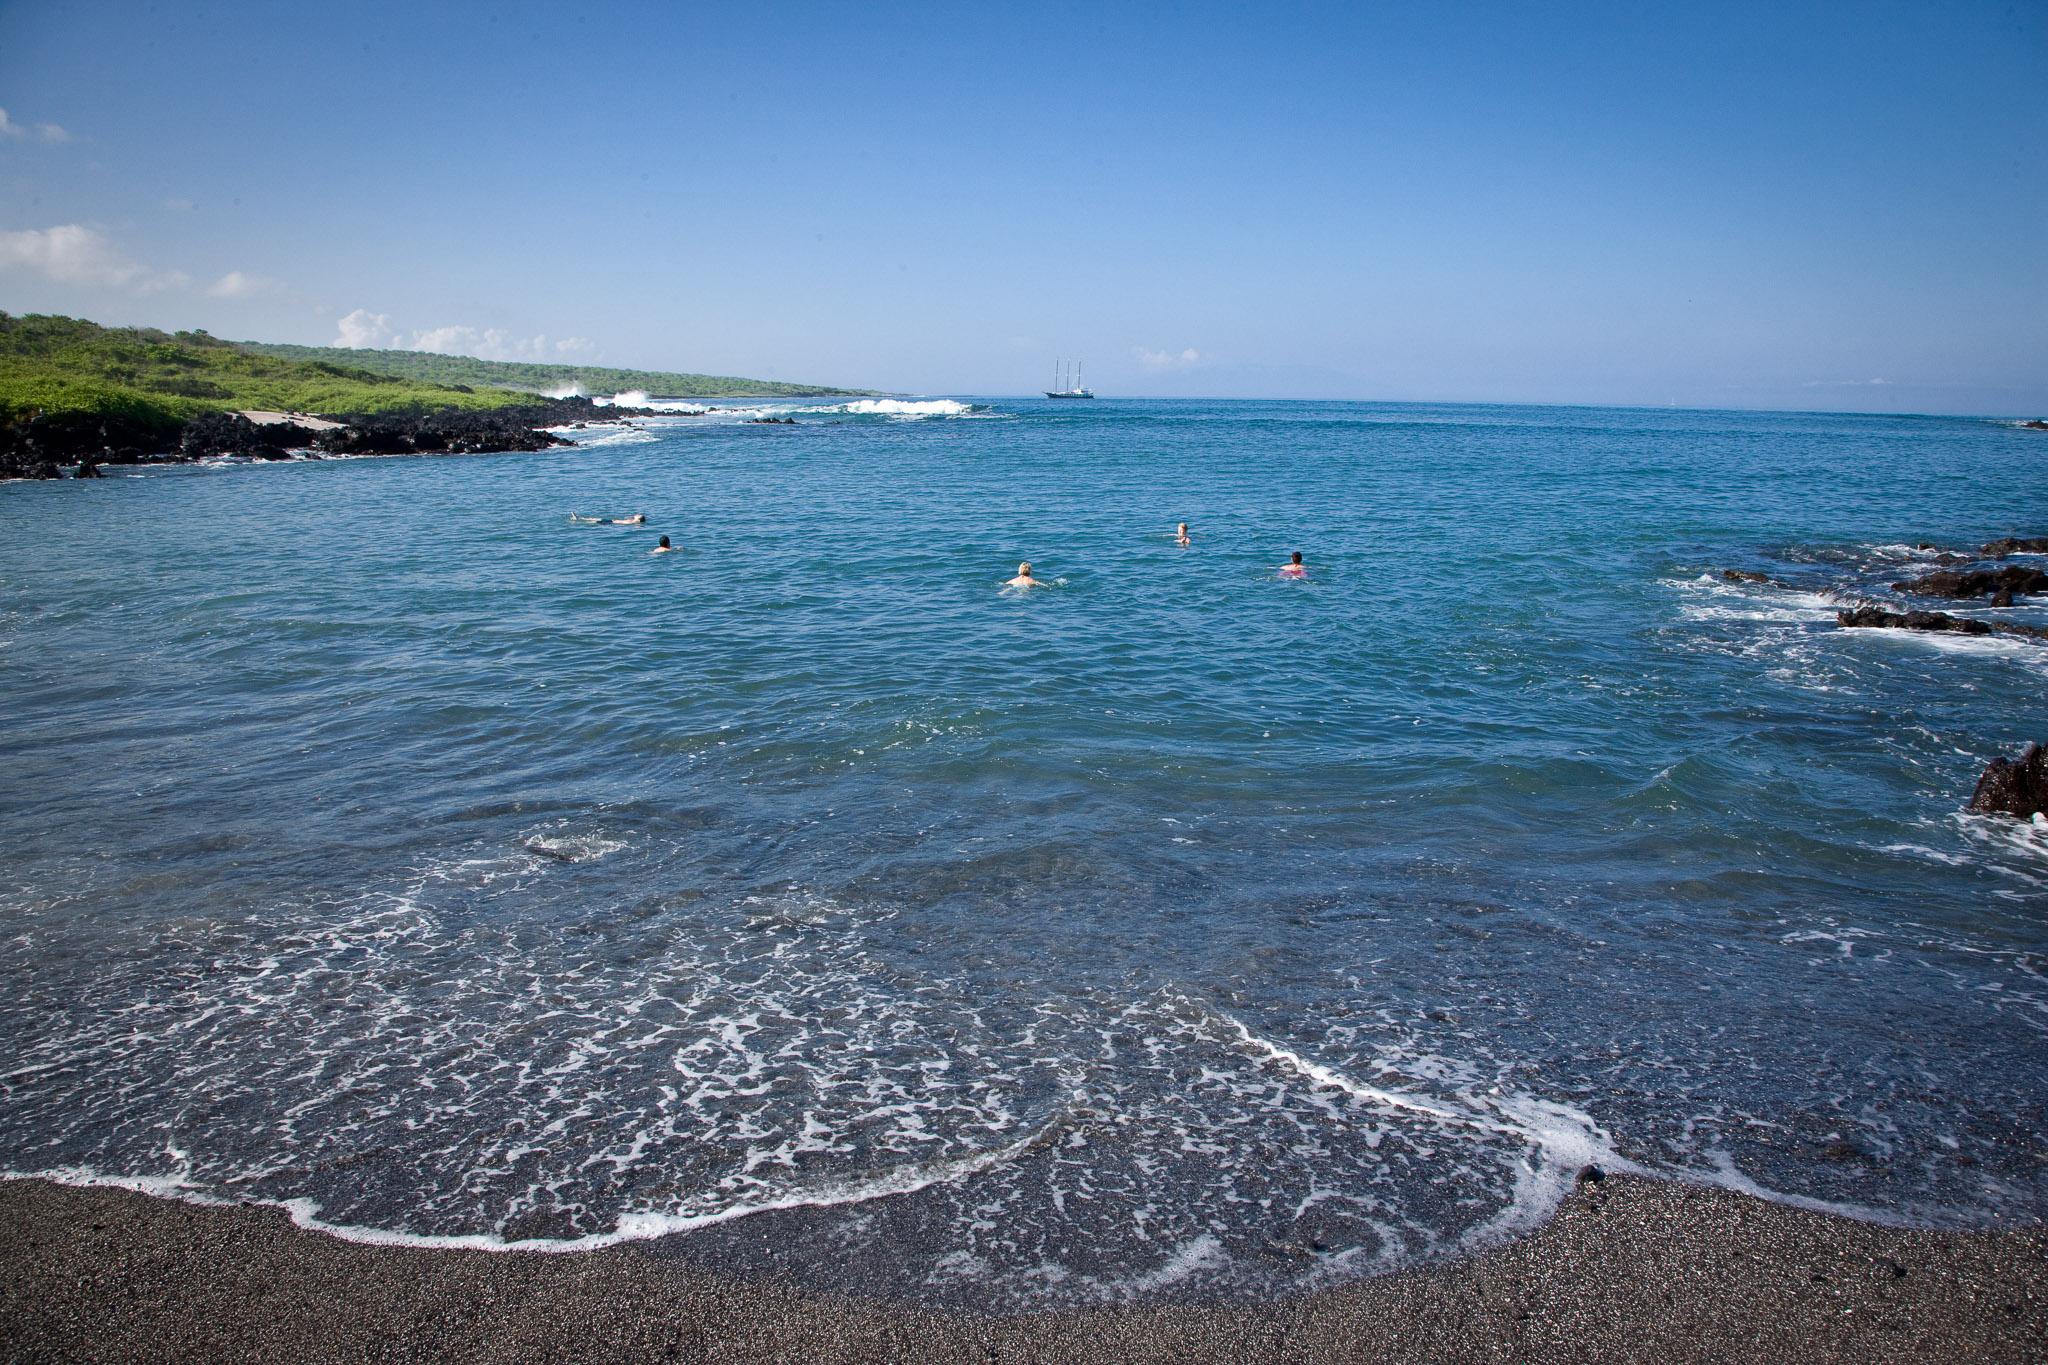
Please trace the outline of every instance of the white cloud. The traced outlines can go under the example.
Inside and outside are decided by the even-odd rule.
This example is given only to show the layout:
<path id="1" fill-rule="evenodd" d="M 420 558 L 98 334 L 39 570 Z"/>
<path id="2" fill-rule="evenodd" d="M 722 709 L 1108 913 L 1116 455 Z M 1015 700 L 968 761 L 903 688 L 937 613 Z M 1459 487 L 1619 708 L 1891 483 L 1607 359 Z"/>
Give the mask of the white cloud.
<path id="1" fill-rule="evenodd" d="M 1149 351 L 1141 347 L 1134 347 L 1133 352 L 1140 364 L 1149 369 L 1159 370 L 1181 368 L 1199 364 L 1203 358 L 1195 349 L 1189 348 L 1176 355 L 1168 351 Z"/>
<path id="2" fill-rule="evenodd" d="M 283 283 L 273 278 L 236 271 L 230 271 L 205 291 L 210 296 L 220 298 L 246 298 L 259 296 L 284 297 L 289 293 Z"/>
<path id="3" fill-rule="evenodd" d="M 386 347 L 442 354 L 465 355 L 487 360 L 536 362 L 595 356 L 599 350 L 595 343 L 584 337 L 570 337 L 550 342 L 544 333 L 523 339 L 499 329 L 480 329 L 462 324 L 404 332 L 391 327 L 388 315 L 358 309 L 339 320 L 339 334 L 333 345 L 350 348 Z"/>
<path id="4" fill-rule="evenodd" d="M 392 338 L 388 328 L 388 315 L 374 314 L 359 308 L 339 320 L 337 338 L 333 344 L 337 347 L 354 349 L 383 347 Z"/>
<path id="5" fill-rule="evenodd" d="M 150 275 L 148 267 L 124 255 L 98 230 L 79 223 L 36 230 L 0 232 L 0 269 L 15 267 L 37 270 L 58 283 L 122 287 Z"/>
<path id="6" fill-rule="evenodd" d="M 436 353 L 469 355 L 480 359 L 500 361 L 543 361 L 564 356 L 593 354 L 598 348 L 586 338 L 567 338 L 550 344 L 545 334 L 521 339 L 499 329 L 485 329 L 456 325 L 420 331 L 414 334 L 411 349 Z"/>
<path id="7" fill-rule="evenodd" d="M 0 108 L 0 138 L 30 139 L 52 143 L 61 143 L 69 140 L 70 135 L 58 125 L 45 123 L 32 127 L 12 122 L 4 108 Z"/>

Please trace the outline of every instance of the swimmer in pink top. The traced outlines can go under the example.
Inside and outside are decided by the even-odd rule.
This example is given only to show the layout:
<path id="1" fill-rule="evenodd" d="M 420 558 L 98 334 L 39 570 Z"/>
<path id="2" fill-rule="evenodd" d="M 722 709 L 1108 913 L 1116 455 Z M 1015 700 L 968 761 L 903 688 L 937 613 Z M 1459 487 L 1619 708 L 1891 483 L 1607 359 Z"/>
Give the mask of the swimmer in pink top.
<path id="1" fill-rule="evenodd" d="M 1307 571 L 1302 562 L 1302 555 L 1298 550 L 1291 554 L 1291 561 L 1277 570 L 1280 578 L 1305 580 L 1308 576 Z"/>

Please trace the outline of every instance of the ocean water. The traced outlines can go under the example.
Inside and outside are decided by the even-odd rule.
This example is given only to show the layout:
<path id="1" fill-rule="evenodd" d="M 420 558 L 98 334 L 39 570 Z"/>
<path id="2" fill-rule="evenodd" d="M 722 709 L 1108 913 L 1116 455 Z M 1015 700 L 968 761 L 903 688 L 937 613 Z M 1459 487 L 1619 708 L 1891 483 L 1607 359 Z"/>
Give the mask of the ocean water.
<path id="1" fill-rule="evenodd" d="M 2048 646 L 1835 628 L 1834 607 L 1928 564 L 1918 545 L 2048 533 L 2048 435 L 1974 419 L 1322 403 L 966 400 L 795 407 L 796 427 L 725 412 L 582 430 L 558 453 L 231 464 L 0 490 L 0 1166 L 193 1198 L 283 1203 L 301 1222 L 365 1240 L 561 1248 L 645 1238 L 659 1254 L 902 1300 L 998 1310 L 1131 1299 L 1267 1297 L 1474 1250 L 1538 1226 L 1589 1162 L 1928 1227 L 2034 1222 L 2043 1214 L 2048 828 L 1963 813 L 1984 761 L 2048 734 Z M 569 513 L 649 516 L 645 528 L 571 524 Z M 1052 587 L 1001 591 L 1023 558 Z M 1976 616 L 2048 622 L 2041 600 Z M 1274 575 L 1299 548 L 1309 582 Z"/>

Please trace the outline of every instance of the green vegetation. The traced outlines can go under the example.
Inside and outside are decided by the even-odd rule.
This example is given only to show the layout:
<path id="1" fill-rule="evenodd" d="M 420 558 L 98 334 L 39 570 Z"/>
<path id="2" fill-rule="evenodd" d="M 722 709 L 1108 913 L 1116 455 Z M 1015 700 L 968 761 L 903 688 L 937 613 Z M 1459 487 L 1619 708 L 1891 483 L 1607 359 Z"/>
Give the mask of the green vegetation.
<path id="1" fill-rule="evenodd" d="M 331 363 L 285 359 L 257 353 L 198 331 L 169 334 L 150 328 L 104 328 L 88 321 L 45 315 L 15 317 L 0 312 L 0 426 L 43 413 L 53 416 L 70 413 L 123 417 L 169 432 L 194 416 L 237 409 L 263 409 L 321 414 L 416 413 L 450 408 L 489 409 L 527 401 L 528 395 L 497 388 L 482 392 Z"/>
<path id="2" fill-rule="evenodd" d="M 589 394 L 601 396 L 637 390 L 653 396 L 721 398 L 745 397 L 880 396 L 876 391 L 843 389 L 731 377 L 550 364 L 486 361 L 468 357 L 399 350 L 358 350 L 244 341 L 241 348 L 252 353 L 296 361 L 343 366 L 427 383 L 523 390 L 527 392 L 560 391 L 576 384 Z"/>

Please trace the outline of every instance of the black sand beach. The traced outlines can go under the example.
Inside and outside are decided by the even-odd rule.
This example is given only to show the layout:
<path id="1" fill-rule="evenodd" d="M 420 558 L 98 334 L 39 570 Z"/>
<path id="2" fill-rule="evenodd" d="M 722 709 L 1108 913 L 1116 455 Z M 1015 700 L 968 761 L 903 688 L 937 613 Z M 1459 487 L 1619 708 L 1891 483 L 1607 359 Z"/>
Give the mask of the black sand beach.
<path id="1" fill-rule="evenodd" d="M 275 1360 L 1020 1362 L 1679 1361 L 2024 1361 L 2048 1357 L 2048 1234 L 2038 1229 L 1972 1233 L 1910 1232 L 1861 1224 L 1713 1190 L 1612 1177 L 1582 1187 L 1540 1233 L 1459 1265 L 1359 1282 L 1278 1304 L 1102 1310 L 1008 1318 L 950 1316 L 807 1292 L 782 1282 L 715 1277 L 645 1245 L 564 1255 L 376 1249 L 297 1229 L 273 1207 L 195 1207 L 123 1191 L 16 1181 L 0 1184 L 0 1335 L 7 1361 Z"/>

